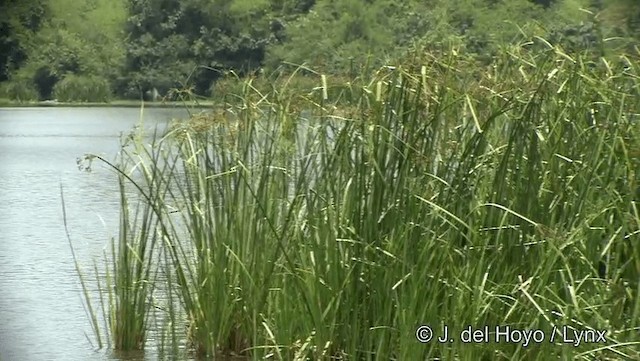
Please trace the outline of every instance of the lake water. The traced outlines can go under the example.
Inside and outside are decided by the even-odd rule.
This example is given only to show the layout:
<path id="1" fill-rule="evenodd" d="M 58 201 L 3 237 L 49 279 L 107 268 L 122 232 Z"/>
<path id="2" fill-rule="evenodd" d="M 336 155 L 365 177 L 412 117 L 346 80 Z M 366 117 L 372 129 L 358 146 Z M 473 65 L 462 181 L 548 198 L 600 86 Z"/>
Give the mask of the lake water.
<path id="1" fill-rule="evenodd" d="M 96 351 L 87 338 L 94 340 L 90 325 L 83 307 L 81 289 L 64 229 L 60 185 L 64 188 L 68 224 L 77 257 L 89 277 L 93 274 L 89 269 L 94 259 L 100 260 L 111 237 L 117 235 L 119 204 L 118 187 L 116 175 L 105 166 L 94 161 L 91 172 L 79 171 L 76 159 L 91 152 L 113 160 L 120 147 L 120 134 L 129 132 L 142 119 L 147 134 L 152 134 L 155 127 L 164 128 L 170 119 L 187 117 L 187 111 L 183 109 L 145 109 L 143 115 L 137 108 L 1 108 L 0 113 L 0 361 L 41 360 L 104 360 L 113 358 L 103 351 Z"/>

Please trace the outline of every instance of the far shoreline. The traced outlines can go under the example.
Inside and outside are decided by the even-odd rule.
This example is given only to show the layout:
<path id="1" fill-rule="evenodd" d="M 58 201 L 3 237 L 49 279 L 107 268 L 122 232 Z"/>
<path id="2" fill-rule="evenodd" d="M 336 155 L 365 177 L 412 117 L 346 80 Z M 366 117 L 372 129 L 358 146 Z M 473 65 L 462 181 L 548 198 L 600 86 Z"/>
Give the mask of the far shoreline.
<path id="1" fill-rule="evenodd" d="M 160 101 L 154 102 L 150 101 L 130 100 L 115 100 L 107 102 L 71 102 L 43 101 L 27 101 L 23 102 L 6 99 L 0 99 L 0 108 L 17 108 L 40 107 L 97 107 L 95 108 L 103 107 L 107 108 L 112 107 L 125 107 L 138 108 L 142 107 L 153 108 L 182 108 L 186 107 L 191 108 L 211 108 L 215 106 L 215 102 L 209 100 L 196 102 L 192 101 Z"/>

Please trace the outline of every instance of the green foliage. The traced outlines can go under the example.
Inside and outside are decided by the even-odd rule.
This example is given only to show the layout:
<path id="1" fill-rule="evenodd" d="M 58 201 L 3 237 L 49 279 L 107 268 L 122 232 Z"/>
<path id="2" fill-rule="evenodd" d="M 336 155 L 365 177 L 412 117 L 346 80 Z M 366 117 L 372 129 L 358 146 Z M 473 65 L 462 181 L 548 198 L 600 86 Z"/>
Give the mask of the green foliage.
<path id="1" fill-rule="evenodd" d="M 637 36 L 640 29 L 640 3 L 634 0 L 603 0 L 601 9 L 603 21 L 612 27 L 628 35 L 633 35 Z"/>
<path id="2" fill-rule="evenodd" d="M 302 15 L 308 13 L 311 8 L 316 4 L 316 0 L 270 0 L 271 9 L 275 14 L 279 14 L 285 18 L 297 17 L 298 15 Z"/>
<path id="3" fill-rule="evenodd" d="M 129 46 L 127 55 L 128 59 L 126 67 L 130 73 L 119 80 L 121 86 L 126 86 L 127 92 L 137 97 L 143 92 L 154 87 L 163 94 L 176 87 L 187 80 L 189 75 L 196 67 L 196 62 L 188 58 L 189 51 L 185 37 L 181 35 L 170 35 L 160 39 L 157 39 L 147 32 L 139 38 L 137 42 Z"/>
<path id="4" fill-rule="evenodd" d="M 239 355 L 252 359 L 300 360 L 359 359 L 546 360 L 637 359 L 640 355 L 636 329 L 640 321 L 638 232 L 640 224 L 637 208 L 640 143 L 637 120 L 640 109 L 637 68 L 620 74 L 603 62 L 595 64 L 586 56 L 571 57 L 559 48 L 538 49 L 515 45 L 498 50 L 492 71 L 472 57 L 450 48 L 447 57 L 419 50 L 413 63 L 382 69 L 363 81 L 346 107 L 325 90 L 338 79 L 321 76 L 320 89 L 302 93 L 288 92 L 289 78 L 265 92 L 251 80 L 245 83 L 237 103 L 181 123 L 158 142 L 144 149 L 140 140 L 133 146 L 132 159 L 117 165 L 120 175 L 142 168 L 144 176 L 138 199 L 159 223 L 140 223 L 139 232 L 157 237 L 140 237 L 147 245 L 118 246 L 124 259 L 140 255 L 139 269 L 162 269 L 166 278 L 153 284 L 169 293 L 164 307 L 175 348 L 187 343 L 197 358 L 208 359 Z M 545 341 L 532 347 L 508 342 L 467 345 L 458 340 L 459 332 L 470 325 L 544 330 Z M 553 330 L 564 328 L 607 330 L 607 345 L 586 343 L 576 346 L 550 341 Z M 457 342 L 417 342 L 414 331 L 422 323 L 440 330 L 446 324 Z M 152 261 L 139 249 L 163 248 Z M 130 319 L 140 319 L 148 310 L 144 309 Z M 133 223 L 135 215 L 122 212 Z"/>
<path id="5" fill-rule="evenodd" d="M 84 44 L 84 52 L 79 56 L 83 58 L 82 63 L 86 64 L 87 69 L 81 71 L 82 74 L 98 75 L 110 78 L 114 78 L 122 73 L 122 69 L 125 53 L 125 35 L 123 31 L 127 15 L 126 0 L 85 0 L 81 1 L 69 0 L 54 1 L 51 6 L 52 18 L 51 24 L 57 29 L 63 29 L 77 38 Z M 68 39 L 74 42 L 79 41 Z"/>
<path id="6" fill-rule="evenodd" d="M 151 303 L 157 277 L 157 266 L 151 262 L 156 255 L 155 250 L 158 239 L 153 230 L 158 225 L 152 199 L 140 208 L 130 209 L 127 185 L 133 185 L 138 191 L 145 192 L 142 187 L 149 189 L 150 194 L 162 194 L 167 191 L 162 189 L 166 184 L 156 182 L 155 171 L 144 167 L 140 170 L 143 176 L 134 179 L 128 174 L 117 172 L 120 189 L 120 226 L 117 240 L 113 238 L 110 243 L 111 252 L 104 252 L 104 261 L 105 269 L 104 278 L 97 274 L 98 265 L 94 265 L 97 287 L 108 291 L 99 296 L 99 306 L 102 311 L 102 317 L 106 324 L 105 333 L 108 337 L 109 346 L 117 352 L 143 351 L 147 340 L 146 336 L 150 325 Z M 79 275 L 88 312 L 92 318 L 92 324 L 100 349 L 102 346 L 102 332 L 97 320 L 99 316 L 94 310 L 94 306 L 88 294 L 87 284 L 76 260 L 76 269 Z M 120 160 L 123 164 L 134 160 L 139 152 L 147 156 L 155 156 L 136 144 L 134 154 L 129 153 L 127 145 L 133 140 L 139 142 L 141 134 L 133 132 L 124 141 Z M 92 161 L 96 158 L 118 171 L 120 170 L 109 161 L 99 156 L 86 155 L 82 166 L 84 170 L 90 171 Z M 72 251 L 73 247 L 67 231 Z"/>
<path id="7" fill-rule="evenodd" d="M 14 100 L 19 102 L 32 101 L 38 100 L 39 96 L 38 92 L 30 79 L 21 79 L 17 78 L 10 81 L 0 83 L 0 98 Z"/>
<path id="8" fill-rule="evenodd" d="M 362 1 L 318 2 L 309 14 L 290 24 L 287 29 L 285 41 L 269 48 L 266 63 L 268 67 L 274 69 L 284 61 L 299 64 L 305 63 L 315 69 L 331 73 L 346 73 L 354 61 L 359 66 L 372 61 L 376 65 L 405 56 L 407 48 L 415 46 L 431 49 L 448 49 L 451 44 L 487 63 L 491 62 L 494 54 L 503 46 L 529 40 L 536 36 L 542 37 L 555 44 L 562 44 L 569 53 L 588 50 L 601 55 L 604 47 L 616 54 L 623 46 L 610 40 L 606 45 L 602 40 L 611 35 L 612 22 L 599 22 L 596 13 L 589 13 L 591 2 L 587 0 L 536 1 L 518 0 L 505 1 L 467 0 L 448 0 L 393 2 L 379 0 L 371 3 Z M 353 19 L 363 19 L 361 24 Z"/>
<path id="9" fill-rule="evenodd" d="M 12 72 L 16 71 L 21 66 L 22 66 L 28 57 L 28 49 L 33 37 L 48 17 L 48 3 L 43 0 L 38 0 L 25 2 L 18 0 L 9 0 L 0 2 L 0 41 L 0 82 L 7 80 Z"/>
<path id="10" fill-rule="evenodd" d="M 60 77 L 68 72 L 78 74 L 103 76 L 109 78 L 120 73 L 124 55 L 122 31 L 126 13 L 124 5 L 121 1 L 93 0 L 86 0 L 82 2 L 72 1 L 58 1 L 52 4 L 52 16 L 34 39 L 34 46 L 30 52 L 30 61 L 46 65 L 52 73 Z"/>
<path id="11" fill-rule="evenodd" d="M 91 76 L 77 75 L 70 73 L 63 77 L 60 81 L 56 83 L 53 89 L 53 95 L 58 101 L 65 102 L 108 102 L 111 97 L 111 91 L 109 83 L 106 79 L 96 76 Z"/>
<path id="12" fill-rule="evenodd" d="M 60 77 L 67 73 L 82 74 L 95 74 L 99 66 L 92 52 L 91 45 L 77 33 L 71 32 L 54 24 L 45 27 L 36 37 L 35 41 L 38 45 L 38 50 L 33 52 L 29 60 L 32 63 L 47 67 L 53 75 Z"/>
<path id="13" fill-rule="evenodd" d="M 90 76 L 101 76 L 105 78 L 113 78 L 121 72 L 121 65 L 123 58 L 122 38 L 121 34 L 125 12 L 122 3 L 118 1 L 94 0 L 79 1 L 58 1 L 47 4 L 46 16 L 34 17 L 38 20 L 37 31 L 28 31 L 23 29 L 16 39 L 20 40 L 20 48 L 23 53 L 22 68 L 18 72 L 32 78 L 42 100 L 49 98 L 53 86 L 68 73 Z M 8 19 L 20 19 L 19 13 Z M 79 95 L 75 98 L 86 98 L 86 95 Z M 35 12 L 39 7 L 34 7 L 30 12 Z"/>
<path id="14" fill-rule="evenodd" d="M 499 45 L 514 41 L 521 37 L 521 28 L 534 21 L 541 21 L 546 14 L 542 8 L 526 0 L 498 1 L 473 0 L 411 1 L 406 2 L 350 0 L 335 3 L 329 0 L 318 2 L 309 15 L 299 19 L 288 28 L 286 41 L 269 49 L 266 66 L 277 67 L 283 60 L 299 64 L 305 63 L 314 68 L 331 73 L 346 72 L 354 62 L 360 66 L 366 63 L 377 66 L 385 63 L 389 58 L 397 59 L 411 46 L 417 44 L 433 49 L 441 47 L 448 48 L 448 43 L 457 42 L 464 46 L 464 51 L 489 59 Z"/>
<path id="15" fill-rule="evenodd" d="M 183 87 L 194 86 L 196 91 L 204 94 L 223 71 L 232 69 L 239 73 L 246 74 L 261 66 L 266 46 L 272 41 L 271 28 L 271 18 L 267 2 L 217 0 L 213 1 L 198 0 L 182 1 L 140 1 L 132 0 L 129 5 L 130 15 L 127 26 L 130 36 L 128 44 L 126 70 L 130 75 L 123 80 L 126 88 L 145 90 L 155 86 L 162 93 L 179 84 Z"/>
<path id="16" fill-rule="evenodd" d="M 58 26 L 78 35 L 95 46 L 99 50 L 95 56 L 102 56 L 99 52 L 108 51 L 107 46 L 116 45 L 122 38 L 121 34 L 127 17 L 126 6 L 126 0 L 56 0 L 49 5 L 51 10 L 51 18 Z M 115 51 L 118 49 L 111 49 Z"/>
<path id="17" fill-rule="evenodd" d="M 270 49 L 266 64 L 268 68 L 275 69 L 284 61 L 299 65 L 308 65 L 321 71 L 335 73 L 348 69 L 354 58 L 357 64 L 364 64 L 370 53 L 377 53 L 375 59 L 384 62 L 384 53 L 395 50 L 392 24 L 395 18 L 389 18 L 384 14 L 393 6 L 383 1 L 371 3 L 364 0 L 350 0 L 338 2 L 327 0 L 319 0 L 307 16 L 301 17 L 289 26 L 286 33 L 286 41 Z"/>
<path id="18" fill-rule="evenodd" d="M 413 49 L 422 48 L 444 53 L 451 46 L 488 64 L 492 61 L 499 48 L 541 37 L 551 43 L 560 45 L 568 52 L 590 51 L 595 58 L 633 52 L 640 38 L 640 8 L 635 0 L 405 0 L 185 0 L 62 0 L 48 3 L 41 0 L 19 2 L 14 0 L 1 4 L 0 35 L 0 82 L 20 73 L 38 80 L 39 98 L 47 98 L 49 85 L 41 84 L 58 81 L 68 72 L 78 75 L 99 76 L 109 79 L 116 96 L 139 99 L 147 90 L 155 88 L 165 96 L 173 89 L 209 96 L 214 83 L 229 70 L 242 77 L 256 75 L 264 66 L 269 74 L 274 70 L 289 72 L 303 64 L 319 72 L 352 77 L 411 54 Z"/>

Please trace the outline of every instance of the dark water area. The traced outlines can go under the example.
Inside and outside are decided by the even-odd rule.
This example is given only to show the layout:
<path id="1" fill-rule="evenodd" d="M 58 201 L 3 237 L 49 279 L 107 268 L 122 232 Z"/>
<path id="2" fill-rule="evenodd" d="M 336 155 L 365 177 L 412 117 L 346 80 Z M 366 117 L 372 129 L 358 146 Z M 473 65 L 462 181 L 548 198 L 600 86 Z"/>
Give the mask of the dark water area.
<path id="1" fill-rule="evenodd" d="M 143 113 L 135 108 L 4 108 L 0 109 L 0 361 L 40 360 L 106 360 L 115 358 L 103 351 L 96 351 L 87 338 L 94 339 L 82 301 L 82 292 L 64 228 L 60 184 L 64 190 L 68 224 L 77 256 L 88 278 L 94 275 L 91 269 L 94 260 L 101 261 L 111 238 L 117 236 L 119 205 L 118 185 L 115 173 L 104 165 L 94 161 L 91 172 L 79 171 L 77 162 L 85 153 L 94 153 L 113 161 L 120 148 L 120 137 L 137 125 L 143 127 L 145 134 L 151 136 L 155 129 L 163 130 L 172 118 L 184 118 L 189 113 L 184 109 L 145 109 Z"/>

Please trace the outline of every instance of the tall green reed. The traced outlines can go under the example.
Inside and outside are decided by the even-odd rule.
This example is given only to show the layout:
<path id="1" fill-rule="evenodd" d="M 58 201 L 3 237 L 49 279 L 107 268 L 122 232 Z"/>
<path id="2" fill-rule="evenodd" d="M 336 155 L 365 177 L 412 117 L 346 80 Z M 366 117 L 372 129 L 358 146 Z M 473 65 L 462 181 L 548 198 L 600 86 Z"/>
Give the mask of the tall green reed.
<path id="1" fill-rule="evenodd" d="M 514 47 L 496 59 L 498 72 L 477 73 L 474 61 L 453 53 L 443 60 L 424 55 L 422 66 L 384 68 L 358 89 L 354 86 L 340 93 L 350 106 L 336 109 L 327 91 L 332 79 L 324 78 L 313 92 L 298 95 L 282 89 L 260 90 L 246 82 L 241 99 L 222 114 L 198 120 L 207 124 L 194 132 L 187 121 L 150 149 L 165 149 L 163 161 L 152 150 L 140 161 L 156 181 L 141 193 L 155 214 L 164 256 L 155 259 L 171 275 L 168 286 L 180 300 L 180 309 L 170 313 L 186 314 L 186 333 L 197 357 L 241 355 L 248 358 L 305 359 L 497 359 L 573 359 L 637 357 L 638 284 L 636 180 L 638 145 L 633 114 L 639 114 L 640 103 L 628 93 L 638 78 L 633 74 L 616 74 L 604 61 L 595 67 L 551 47 L 542 53 Z M 517 343 L 465 344 L 461 342 L 423 344 L 414 339 L 417 326 L 424 324 L 459 332 L 469 325 L 545 330 L 545 343 L 525 346 Z M 549 342 L 552 330 L 564 327 L 606 329 L 609 343 L 572 346 Z M 166 202 L 179 204 L 178 220 L 162 214 Z"/>
<path id="2" fill-rule="evenodd" d="M 146 344 L 152 310 L 156 306 L 153 295 L 158 283 L 158 264 L 155 259 L 159 257 L 159 245 L 168 231 L 162 232 L 162 220 L 168 213 L 164 199 L 170 185 L 162 175 L 173 171 L 172 165 L 176 162 L 163 157 L 164 151 L 156 146 L 157 134 L 153 137 L 153 143 L 145 146 L 141 129 L 131 133 L 124 141 L 119 157 L 115 162 L 98 155 L 89 154 L 84 157 L 86 162 L 100 161 L 116 172 L 119 187 L 120 203 L 120 220 L 118 237 L 110 239 L 110 253 L 104 252 L 103 269 L 94 264 L 96 283 L 99 290 L 100 309 L 105 322 L 104 331 L 109 335 L 108 344 L 115 352 L 143 351 Z M 98 346 L 102 349 L 101 328 L 98 324 L 98 313 L 92 305 L 88 286 L 80 270 L 78 270 L 95 333 L 98 339 Z M 135 195 L 133 212 L 130 198 Z M 154 167 L 142 160 L 151 160 Z"/>

